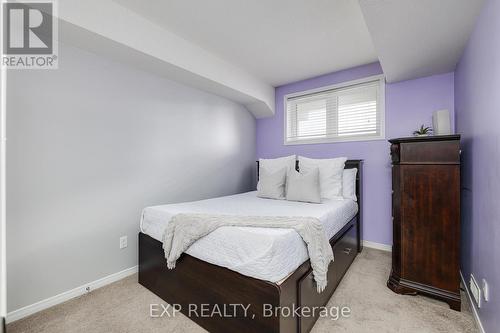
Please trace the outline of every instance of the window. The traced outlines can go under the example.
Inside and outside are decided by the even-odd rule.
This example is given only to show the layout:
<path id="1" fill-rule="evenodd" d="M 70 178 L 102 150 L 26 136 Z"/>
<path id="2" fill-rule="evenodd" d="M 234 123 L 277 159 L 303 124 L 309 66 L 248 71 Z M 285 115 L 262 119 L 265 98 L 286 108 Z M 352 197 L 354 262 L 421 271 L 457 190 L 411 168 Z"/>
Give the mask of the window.
<path id="1" fill-rule="evenodd" d="M 359 141 L 379 139 L 384 139 L 384 90 L 385 82 L 383 77 L 374 77 L 362 80 L 350 82 L 340 85 L 285 96 L 286 113 L 285 122 L 286 129 L 285 144 L 322 143 L 344 141 Z"/>

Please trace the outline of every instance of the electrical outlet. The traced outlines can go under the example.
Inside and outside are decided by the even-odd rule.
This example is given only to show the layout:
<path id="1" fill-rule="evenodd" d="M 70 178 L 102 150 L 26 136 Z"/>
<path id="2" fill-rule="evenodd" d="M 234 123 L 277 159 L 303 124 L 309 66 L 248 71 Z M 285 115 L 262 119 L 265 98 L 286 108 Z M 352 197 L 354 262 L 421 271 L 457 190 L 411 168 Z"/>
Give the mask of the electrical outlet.
<path id="1" fill-rule="evenodd" d="M 486 279 L 482 279 L 482 283 L 483 297 L 486 303 L 487 302 L 489 301 L 489 287 L 487 282 Z"/>
<path id="2" fill-rule="evenodd" d="M 128 243 L 127 236 L 124 236 L 120 237 L 119 241 L 119 245 L 120 249 L 126 248 L 128 244 L 126 243 Z"/>
<path id="3" fill-rule="evenodd" d="M 478 284 L 473 275 L 471 273 L 470 278 L 470 290 L 473 297 L 476 303 L 478 308 L 482 307 L 481 306 L 481 289 L 480 289 Z"/>

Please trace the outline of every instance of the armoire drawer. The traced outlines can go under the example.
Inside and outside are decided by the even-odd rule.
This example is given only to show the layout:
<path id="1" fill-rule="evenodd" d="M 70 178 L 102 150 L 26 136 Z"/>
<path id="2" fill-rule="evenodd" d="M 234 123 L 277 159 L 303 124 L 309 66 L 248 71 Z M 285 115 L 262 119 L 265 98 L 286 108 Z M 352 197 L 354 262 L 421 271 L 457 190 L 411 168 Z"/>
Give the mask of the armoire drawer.
<path id="1" fill-rule="evenodd" d="M 450 140 L 420 141 L 424 139 L 414 138 L 407 138 L 406 141 L 390 140 L 391 144 L 391 159 L 394 164 L 447 164 L 460 164 L 460 155 L 459 140 Z"/>

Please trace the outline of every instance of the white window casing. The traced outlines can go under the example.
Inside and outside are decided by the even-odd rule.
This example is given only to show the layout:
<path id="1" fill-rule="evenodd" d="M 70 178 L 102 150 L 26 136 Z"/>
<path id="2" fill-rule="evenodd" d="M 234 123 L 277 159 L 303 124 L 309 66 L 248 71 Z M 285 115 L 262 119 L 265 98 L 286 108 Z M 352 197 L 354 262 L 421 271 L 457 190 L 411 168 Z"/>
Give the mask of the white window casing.
<path id="1" fill-rule="evenodd" d="M 385 78 L 382 75 L 343 83 L 332 86 L 290 94 L 284 96 L 285 119 L 284 140 L 284 145 L 294 145 L 299 144 L 378 140 L 385 139 Z"/>

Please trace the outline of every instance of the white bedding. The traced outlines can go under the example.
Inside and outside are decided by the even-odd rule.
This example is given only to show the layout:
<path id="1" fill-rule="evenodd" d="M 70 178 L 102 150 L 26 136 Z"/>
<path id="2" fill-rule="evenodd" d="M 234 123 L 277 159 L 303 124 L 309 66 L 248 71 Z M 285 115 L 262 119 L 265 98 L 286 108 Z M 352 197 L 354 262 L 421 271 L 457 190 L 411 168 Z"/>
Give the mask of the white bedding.
<path id="1" fill-rule="evenodd" d="M 244 275 L 273 282 L 278 282 L 282 280 L 308 259 L 308 252 L 305 244 L 299 235 L 292 229 L 255 228 L 251 227 L 222 227 L 195 242 L 186 252 L 192 256 L 213 264 L 231 269 Z M 320 204 L 303 203 L 283 200 L 263 199 L 256 196 L 256 191 L 235 195 L 191 202 L 148 207 L 143 210 L 141 222 L 141 231 L 161 242 L 166 225 L 175 214 L 182 213 L 196 213 L 219 214 L 250 216 L 298 216 L 315 217 L 324 223 L 324 229 L 329 239 L 356 215 L 358 208 L 357 203 L 351 199 L 339 200 L 325 200 Z"/>

